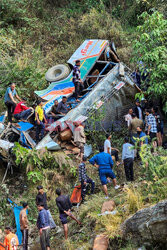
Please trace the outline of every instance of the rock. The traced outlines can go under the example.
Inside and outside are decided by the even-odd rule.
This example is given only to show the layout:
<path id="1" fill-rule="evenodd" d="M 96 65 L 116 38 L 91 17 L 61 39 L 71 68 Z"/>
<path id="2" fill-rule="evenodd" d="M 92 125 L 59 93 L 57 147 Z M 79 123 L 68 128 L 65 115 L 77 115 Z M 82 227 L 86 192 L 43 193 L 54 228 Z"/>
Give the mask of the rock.
<path id="1" fill-rule="evenodd" d="M 60 132 L 60 135 L 61 141 L 70 141 L 72 137 L 72 133 L 70 129 L 65 129 L 64 131 Z"/>
<path id="2" fill-rule="evenodd" d="M 124 237 L 126 238 L 129 233 L 132 235 L 133 239 L 134 239 L 138 242 L 140 242 L 154 244 L 160 243 L 161 244 L 167 244 L 167 200 L 160 202 L 153 206 L 140 210 L 124 222 L 121 227 L 122 228 L 123 236 Z"/>
<path id="3" fill-rule="evenodd" d="M 94 241 L 93 250 L 107 250 L 108 248 L 108 241 L 109 243 L 108 238 L 106 235 L 102 234 L 101 235 L 97 235 Z"/>
<path id="4" fill-rule="evenodd" d="M 101 213 L 104 213 L 106 211 L 113 211 L 115 208 L 115 202 L 112 200 L 104 202 L 102 206 Z"/>

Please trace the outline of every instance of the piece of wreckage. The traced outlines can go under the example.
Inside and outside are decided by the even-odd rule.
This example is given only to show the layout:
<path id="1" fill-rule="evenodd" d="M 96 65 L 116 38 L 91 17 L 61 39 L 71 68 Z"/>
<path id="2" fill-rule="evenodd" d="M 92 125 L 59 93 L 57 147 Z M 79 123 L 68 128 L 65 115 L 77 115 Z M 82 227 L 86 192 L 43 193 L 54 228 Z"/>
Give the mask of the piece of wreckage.
<path id="1" fill-rule="evenodd" d="M 104 120 L 108 129 L 111 125 L 111 120 L 117 120 L 125 114 L 133 101 L 136 93 L 141 91 L 134 82 L 132 78 L 132 73 L 130 69 L 120 61 L 115 48 L 114 43 L 111 43 L 107 40 L 85 40 L 81 46 L 77 49 L 68 61 L 68 67 L 64 65 L 57 65 L 48 70 L 46 74 L 46 79 L 49 83 L 49 87 L 41 91 L 35 91 L 36 96 L 45 102 L 43 107 L 49 120 L 52 121 L 49 117 L 49 113 L 55 100 L 61 101 L 63 96 L 67 96 L 67 103 L 71 106 L 71 110 L 63 117 L 58 116 L 56 121 L 48 125 L 45 130 L 45 137 L 36 145 L 34 140 L 35 136 L 35 129 L 33 124 L 26 122 L 20 122 L 3 127 L 5 115 L 0 116 L 1 125 L 0 130 L 0 156 L 8 161 L 9 157 L 9 153 L 14 146 L 14 142 L 18 142 L 24 147 L 40 149 L 45 147 L 49 150 L 57 150 L 64 149 L 67 154 L 73 153 L 77 154 L 79 150 L 72 141 L 75 124 L 85 121 L 102 106 L 105 105 L 107 112 L 106 116 Z M 81 60 L 80 72 L 81 70 L 81 79 L 84 84 L 84 90 L 81 97 L 79 98 L 80 102 L 76 102 L 73 94 L 75 89 L 72 80 L 72 69 L 77 59 Z M 91 146 L 86 148 L 88 155 L 91 151 Z"/>

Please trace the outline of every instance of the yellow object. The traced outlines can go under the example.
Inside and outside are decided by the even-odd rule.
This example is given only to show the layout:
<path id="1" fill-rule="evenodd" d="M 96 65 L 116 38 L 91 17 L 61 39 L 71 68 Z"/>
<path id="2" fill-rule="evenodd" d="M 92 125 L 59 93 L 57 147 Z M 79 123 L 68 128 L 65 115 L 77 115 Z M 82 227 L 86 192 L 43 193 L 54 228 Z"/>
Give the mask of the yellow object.
<path id="1" fill-rule="evenodd" d="M 35 110 L 35 111 L 38 115 L 40 121 L 43 121 L 44 117 L 44 111 L 42 107 L 41 106 L 37 106 Z M 35 119 L 36 121 L 36 116 Z"/>

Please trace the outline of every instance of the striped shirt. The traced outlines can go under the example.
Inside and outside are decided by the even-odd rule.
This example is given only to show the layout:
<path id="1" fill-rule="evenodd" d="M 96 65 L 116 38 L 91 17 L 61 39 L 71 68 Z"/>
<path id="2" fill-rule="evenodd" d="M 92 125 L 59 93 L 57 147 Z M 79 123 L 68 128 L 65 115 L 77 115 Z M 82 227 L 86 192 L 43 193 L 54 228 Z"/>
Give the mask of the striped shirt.
<path id="1" fill-rule="evenodd" d="M 81 76 L 79 66 L 75 65 L 73 68 L 73 80 L 72 78 L 73 83 L 78 82 L 79 82 L 80 79 L 81 81 Z"/>
<path id="2" fill-rule="evenodd" d="M 151 126 L 150 131 L 152 133 L 157 133 L 157 125 L 155 117 L 151 114 L 150 113 L 147 117 L 147 122 L 148 126 Z"/>

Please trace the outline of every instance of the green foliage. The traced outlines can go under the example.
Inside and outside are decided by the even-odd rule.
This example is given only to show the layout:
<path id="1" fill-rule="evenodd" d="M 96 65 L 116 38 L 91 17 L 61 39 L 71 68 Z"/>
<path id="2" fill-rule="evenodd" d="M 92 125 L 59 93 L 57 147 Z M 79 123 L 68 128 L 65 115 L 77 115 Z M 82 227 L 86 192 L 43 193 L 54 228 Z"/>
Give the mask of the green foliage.
<path id="1" fill-rule="evenodd" d="M 137 37 L 133 44 L 134 52 L 134 61 L 137 62 L 142 61 L 144 65 L 140 67 L 141 72 L 147 71 L 149 74 L 149 84 L 147 93 L 156 97 L 161 98 L 164 104 L 164 111 L 167 112 L 166 106 L 167 88 L 167 81 L 166 77 L 167 73 L 167 42 L 166 38 L 167 30 L 167 20 L 163 16 L 163 15 L 156 11 L 151 15 L 145 12 L 139 17 L 143 22 L 143 24 L 137 27 L 138 36 Z"/>
<path id="2" fill-rule="evenodd" d="M 31 171 L 27 173 L 28 180 L 31 181 L 32 181 L 33 185 L 34 184 L 40 181 L 40 183 L 43 179 L 43 175 L 40 171 L 36 170 L 37 171 Z"/>

